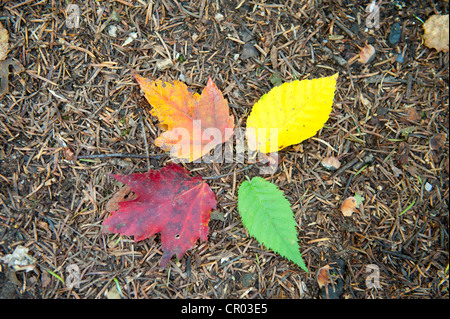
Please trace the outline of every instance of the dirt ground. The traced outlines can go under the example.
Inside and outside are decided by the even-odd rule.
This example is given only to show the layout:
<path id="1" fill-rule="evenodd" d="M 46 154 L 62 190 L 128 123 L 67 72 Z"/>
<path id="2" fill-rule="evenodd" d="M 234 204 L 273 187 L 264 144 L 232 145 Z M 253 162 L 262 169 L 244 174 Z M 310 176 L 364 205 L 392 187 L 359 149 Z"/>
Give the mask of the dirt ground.
<path id="1" fill-rule="evenodd" d="M 365 30 L 366 8 L 370 1 L 260 0 L 236 0 L 70 1 L 78 6 L 80 17 L 78 28 L 67 25 L 67 1 L 1 1 L 0 21 L 9 33 L 10 51 L 7 57 L 21 63 L 26 71 L 19 73 L 10 67 L 9 92 L 0 97 L 0 258 L 12 253 L 17 246 L 26 246 L 37 264 L 33 270 L 12 272 L 6 263 L 0 264 L 0 298 L 112 298 L 121 294 L 121 298 L 326 298 L 315 277 L 319 268 L 329 265 L 341 269 L 335 298 L 448 298 L 448 263 L 449 139 L 433 137 L 449 133 L 449 54 L 424 47 L 422 23 L 432 14 L 448 14 L 448 1 L 384 1 L 381 6 L 379 29 Z M 281 151 L 278 171 L 263 177 L 279 186 L 291 203 L 298 226 L 299 242 L 309 273 L 262 246 L 243 227 L 237 209 L 237 188 L 247 177 L 259 176 L 258 165 L 229 163 L 183 164 L 188 170 L 205 178 L 217 196 L 218 206 L 211 219 L 208 242 L 199 242 L 179 261 L 174 256 L 166 268 L 158 268 L 162 253 L 159 235 L 137 243 L 130 237 L 102 233 L 102 223 L 108 215 L 104 206 L 121 185 L 105 174 L 140 172 L 163 167 L 171 158 L 153 143 L 160 130 L 130 70 L 148 78 L 183 81 L 196 92 L 200 92 L 210 76 L 227 99 L 238 127 L 243 127 L 254 103 L 278 83 L 340 74 L 331 117 L 315 137 Z M 376 58 L 365 64 L 345 65 L 367 42 L 376 48 Z M 344 199 L 357 193 L 364 199 L 359 212 L 345 218 L 339 210 Z M 340 158 L 343 167 L 333 173 L 319 163 L 330 155 Z M 399 41 L 392 45 L 388 37 L 395 22 L 403 29 Z M 70 269 L 80 270 L 80 281 L 70 288 L 74 274 Z M 403 63 L 396 61 L 398 52 L 403 56 Z"/>

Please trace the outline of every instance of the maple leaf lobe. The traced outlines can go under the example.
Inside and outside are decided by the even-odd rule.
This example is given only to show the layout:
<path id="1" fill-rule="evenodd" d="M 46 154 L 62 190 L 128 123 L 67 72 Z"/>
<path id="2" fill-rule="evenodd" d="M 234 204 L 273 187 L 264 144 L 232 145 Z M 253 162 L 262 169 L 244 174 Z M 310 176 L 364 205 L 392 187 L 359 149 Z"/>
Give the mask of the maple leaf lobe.
<path id="1" fill-rule="evenodd" d="M 201 95 L 194 93 L 181 81 L 175 81 L 171 83 L 164 83 L 160 81 L 152 81 L 135 74 L 136 79 L 144 93 L 147 100 L 153 107 L 149 114 L 157 117 L 162 125 L 167 125 L 168 130 L 155 139 L 155 144 L 164 150 L 171 152 L 171 156 L 182 159 L 186 159 L 191 162 L 207 154 L 217 145 L 225 142 L 231 137 L 234 127 L 234 116 L 229 114 L 228 102 L 209 76 L 208 82 Z M 210 132 L 210 128 L 217 135 L 217 139 L 211 139 Z"/>
<path id="2" fill-rule="evenodd" d="M 150 237 L 159 232 L 161 233 L 161 243 L 163 254 L 161 266 L 165 266 L 174 254 L 180 259 L 195 243 L 199 239 L 206 241 L 209 230 L 208 225 L 211 211 L 216 208 L 216 202 L 215 195 L 204 180 L 200 176 L 190 177 L 188 171 L 176 164 L 170 164 L 159 170 L 154 170 L 141 174 L 120 175 L 110 174 L 110 176 L 130 187 L 137 197 L 132 200 L 118 203 L 119 209 L 113 212 L 104 222 L 104 231 L 126 235 L 133 236 L 136 242 Z"/>

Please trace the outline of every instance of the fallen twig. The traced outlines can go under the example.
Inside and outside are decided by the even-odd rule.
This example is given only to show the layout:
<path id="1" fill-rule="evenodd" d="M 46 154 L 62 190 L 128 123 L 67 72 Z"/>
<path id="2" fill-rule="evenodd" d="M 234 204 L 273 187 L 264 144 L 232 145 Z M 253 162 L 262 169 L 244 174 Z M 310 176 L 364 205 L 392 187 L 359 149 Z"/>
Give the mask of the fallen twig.
<path id="1" fill-rule="evenodd" d="M 165 154 L 153 154 L 143 155 L 137 154 L 117 153 L 112 153 L 110 154 L 95 154 L 91 155 L 79 156 L 76 158 L 81 159 L 94 159 L 101 158 L 99 159 L 106 158 L 161 158 L 169 155 Z"/>

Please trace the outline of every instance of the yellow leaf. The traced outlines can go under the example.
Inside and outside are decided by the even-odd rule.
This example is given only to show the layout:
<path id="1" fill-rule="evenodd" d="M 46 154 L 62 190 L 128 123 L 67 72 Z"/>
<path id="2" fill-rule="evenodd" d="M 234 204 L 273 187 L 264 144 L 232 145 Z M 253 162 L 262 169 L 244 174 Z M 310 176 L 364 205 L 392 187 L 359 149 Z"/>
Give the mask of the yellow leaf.
<path id="1" fill-rule="evenodd" d="M 257 150 L 263 153 L 268 153 L 275 152 L 291 145 L 297 144 L 315 135 L 323 126 L 328 119 L 332 107 L 338 73 L 333 76 L 310 80 L 294 81 L 274 88 L 268 93 L 262 96 L 260 100 L 254 105 L 251 113 L 247 120 L 247 137 L 250 150 Z"/>

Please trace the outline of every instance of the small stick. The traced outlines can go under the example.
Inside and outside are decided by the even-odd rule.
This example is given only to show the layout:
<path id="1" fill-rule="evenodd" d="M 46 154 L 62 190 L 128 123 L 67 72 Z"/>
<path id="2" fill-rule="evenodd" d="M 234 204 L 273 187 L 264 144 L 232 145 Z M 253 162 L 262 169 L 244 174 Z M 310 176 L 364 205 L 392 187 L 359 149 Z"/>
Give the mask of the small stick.
<path id="1" fill-rule="evenodd" d="M 95 154 L 91 155 L 79 156 L 76 158 L 81 159 L 94 159 L 101 158 L 99 159 L 106 158 L 155 158 L 159 158 L 164 157 L 169 155 L 165 154 L 153 154 L 143 155 L 137 154 L 117 153 L 111 153 L 109 154 Z"/>
<path id="2" fill-rule="evenodd" d="M 354 33 L 350 30 L 342 23 L 339 21 L 337 17 L 335 17 L 331 12 L 327 17 L 335 22 L 338 27 L 340 28 L 352 38 L 355 38 L 355 33 Z"/>
<path id="3" fill-rule="evenodd" d="M 411 95 L 412 84 L 413 78 L 411 73 L 408 73 L 407 85 L 407 89 L 406 96 L 408 100 L 410 99 Z"/>
<path id="4" fill-rule="evenodd" d="M 343 166 L 332 175 L 335 176 L 339 176 L 341 173 L 355 165 L 355 164 L 359 162 L 359 158 L 355 158 Z"/>
<path id="5" fill-rule="evenodd" d="M 354 175 L 352 174 L 349 178 L 346 184 L 345 191 L 344 189 L 343 197 L 345 198 L 346 195 L 351 182 L 352 182 Z"/>
<path id="6" fill-rule="evenodd" d="M 326 51 L 324 52 L 332 58 L 335 62 L 341 66 L 346 66 L 347 62 L 343 57 L 339 55 L 335 55 L 332 51 L 332 50 L 325 46 L 324 46 L 316 41 L 315 40 L 313 37 L 311 40 L 314 44 L 318 45 L 321 50 Z"/>
<path id="7" fill-rule="evenodd" d="M 345 197 L 349 188 L 350 184 L 355 176 L 359 174 L 362 169 L 363 169 L 364 165 L 368 165 L 374 161 L 374 156 L 370 153 L 368 153 L 363 156 L 361 160 L 357 158 L 354 159 L 348 163 L 343 167 L 336 172 L 335 176 L 336 176 L 341 173 L 345 170 L 351 168 L 352 168 L 358 171 L 350 176 L 346 184 L 343 197 L 344 196 Z"/>

